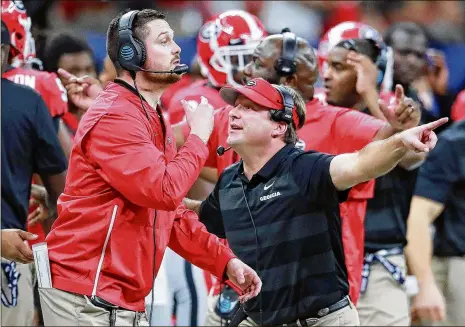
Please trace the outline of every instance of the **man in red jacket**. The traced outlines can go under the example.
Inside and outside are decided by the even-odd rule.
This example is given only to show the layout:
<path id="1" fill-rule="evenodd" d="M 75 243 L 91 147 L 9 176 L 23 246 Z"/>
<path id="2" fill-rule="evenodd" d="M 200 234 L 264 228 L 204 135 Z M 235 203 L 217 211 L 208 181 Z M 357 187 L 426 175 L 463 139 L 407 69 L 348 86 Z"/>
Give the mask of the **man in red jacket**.
<path id="1" fill-rule="evenodd" d="M 178 71 L 180 49 L 173 39 L 173 32 L 162 13 L 148 9 L 140 11 L 131 11 L 112 20 L 109 27 L 107 39 L 108 54 L 117 69 L 118 79 L 108 84 L 82 118 L 74 140 L 65 189 L 58 201 L 59 216 L 47 238 L 49 252 L 52 288 L 41 288 L 40 293 L 45 325 L 135 325 L 146 324 L 144 299 L 151 289 L 165 250 L 167 246 L 196 265 L 209 271 L 222 280 L 227 278 L 242 290 L 241 301 L 246 301 L 260 292 L 261 282 L 254 271 L 236 258 L 229 249 L 220 244 L 217 237 L 208 233 L 195 214 L 180 204 L 205 162 L 208 152 L 206 145 L 213 125 L 212 108 L 205 99 L 196 109 L 185 104 L 186 118 L 192 130 L 183 147 L 177 152 L 171 128 L 163 118 L 158 102 L 163 90 L 181 77 L 172 70 Z M 167 72 L 158 74 L 140 71 L 144 69 Z"/>

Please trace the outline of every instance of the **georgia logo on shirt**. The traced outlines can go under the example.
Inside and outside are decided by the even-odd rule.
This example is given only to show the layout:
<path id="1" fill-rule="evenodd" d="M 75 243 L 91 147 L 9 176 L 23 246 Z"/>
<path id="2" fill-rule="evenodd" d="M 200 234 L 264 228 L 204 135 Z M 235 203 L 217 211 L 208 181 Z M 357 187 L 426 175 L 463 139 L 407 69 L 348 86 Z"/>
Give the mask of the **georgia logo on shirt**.
<path id="1" fill-rule="evenodd" d="M 278 191 L 279 192 L 275 192 L 265 196 L 260 197 L 260 201 L 265 201 L 281 195 L 282 194 Z"/>

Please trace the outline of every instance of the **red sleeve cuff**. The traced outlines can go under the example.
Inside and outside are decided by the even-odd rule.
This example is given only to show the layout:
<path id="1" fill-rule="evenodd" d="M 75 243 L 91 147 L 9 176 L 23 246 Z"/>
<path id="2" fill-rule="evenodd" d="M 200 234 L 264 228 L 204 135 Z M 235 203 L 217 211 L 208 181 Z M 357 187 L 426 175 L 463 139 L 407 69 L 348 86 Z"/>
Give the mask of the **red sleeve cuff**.
<path id="1" fill-rule="evenodd" d="M 186 139 L 186 141 L 183 146 L 184 147 L 188 147 L 188 148 L 192 147 L 194 148 L 197 155 L 198 155 L 205 160 L 208 158 L 209 154 L 209 150 L 207 146 L 197 135 L 193 134 L 189 134 L 189 135 Z"/>
<path id="2" fill-rule="evenodd" d="M 227 280 L 226 271 L 227 265 L 230 260 L 237 257 L 233 254 L 233 253 L 231 249 L 228 247 L 224 247 L 224 249 L 221 254 L 218 258 L 218 262 L 216 267 L 217 269 L 215 275 L 219 280 L 225 282 L 223 281 Z"/>

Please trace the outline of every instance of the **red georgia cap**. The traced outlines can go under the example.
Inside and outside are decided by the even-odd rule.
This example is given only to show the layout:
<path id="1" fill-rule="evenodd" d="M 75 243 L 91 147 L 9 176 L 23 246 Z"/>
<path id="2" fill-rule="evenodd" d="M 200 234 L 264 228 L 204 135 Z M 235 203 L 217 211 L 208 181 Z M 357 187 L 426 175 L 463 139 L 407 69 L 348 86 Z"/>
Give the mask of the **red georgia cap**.
<path id="1" fill-rule="evenodd" d="M 282 97 L 280 93 L 273 85 L 261 78 L 256 78 L 249 81 L 244 85 L 233 86 L 231 85 L 226 85 L 220 89 L 220 95 L 225 102 L 235 107 L 235 102 L 240 93 L 252 101 L 262 106 L 271 110 L 284 110 L 284 106 Z M 296 129 L 299 125 L 299 121 L 295 105 L 292 111 L 292 116 Z"/>

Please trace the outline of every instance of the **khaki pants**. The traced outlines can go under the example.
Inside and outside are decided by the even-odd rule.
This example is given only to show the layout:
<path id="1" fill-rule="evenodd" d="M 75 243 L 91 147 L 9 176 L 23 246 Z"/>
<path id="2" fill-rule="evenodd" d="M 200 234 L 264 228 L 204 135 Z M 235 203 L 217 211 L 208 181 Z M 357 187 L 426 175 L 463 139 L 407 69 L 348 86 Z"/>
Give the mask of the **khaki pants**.
<path id="1" fill-rule="evenodd" d="M 224 326 L 228 325 L 226 320 L 221 318 L 215 311 L 215 307 L 219 298 L 219 295 L 208 295 L 207 300 L 207 310 L 205 322 L 204 326 Z M 248 318 L 248 319 L 243 321 L 239 326 L 249 327 L 253 326 L 257 326 L 256 325 L 252 320 Z"/>
<path id="2" fill-rule="evenodd" d="M 110 322 L 110 313 L 106 310 L 92 304 L 87 296 L 67 292 L 52 288 L 50 289 L 39 288 L 40 298 L 44 321 L 44 326 L 109 326 Z M 133 311 L 121 310 L 117 310 L 115 326 L 149 326 L 145 313 L 137 313 Z"/>
<path id="3" fill-rule="evenodd" d="M 319 319 L 313 326 L 360 326 L 359 318 L 357 311 L 355 307 L 352 303 L 348 306 Z M 208 326 L 225 326 L 225 320 L 221 325 L 221 320 L 219 316 L 215 313 L 214 309 L 218 296 L 209 296 L 208 303 L 208 308 L 207 317 L 205 325 Z M 239 324 L 240 327 L 251 327 L 258 326 L 257 322 L 254 322 L 252 319 L 248 318 Z"/>
<path id="4" fill-rule="evenodd" d="M 313 324 L 308 324 L 308 326 L 360 326 L 359 316 L 358 315 L 357 310 L 352 302 L 350 302 L 350 305 L 343 308 L 339 310 L 320 318 Z M 244 322 L 238 326 L 243 327 L 257 326 L 259 325 L 248 317 Z"/>
<path id="5" fill-rule="evenodd" d="M 1 326 L 32 326 L 34 318 L 34 295 L 33 291 L 34 279 L 32 273 L 33 266 L 29 264 L 16 263 L 16 269 L 20 274 L 18 282 L 18 298 L 17 305 L 13 307 L 7 307 L 2 304 L 1 309 Z M 2 268 L 2 273 L 1 287 L 8 300 L 11 301 L 11 290 L 8 286 L 8 280 Z M 9 263 L 10 261 L 2 258 L 1 263 Z"/>
<path id="6" fill-rule="evenodd" d="M 442 292 L 445 298 L 446 304 L 446 320 L 441 322 L 434 322 L 422 321 L 422 325 L 427 326 L 449 326 L 454 325 L 461 326 L 465 326 L 465 257 L 433 257 L 432 262 L 432 267 L 436 282 L 439 288 Z"/>
<path id="7" fill-rule="evenodd" d="M 358 301 L 357 307 L 360 319 L 360 326 L 410 326 L 410 321 L 409 302 L 407 293 L 405 287 L 401 286 L 394 280 L 392 276 L 381 263 L 376 261 L 371 264 L 371 270 L 366 291 L 360 297 Z M 386 258 L 393 263 L 400 267 L 405 277 L 406 271 L 405 255 L 394 255 Z"/>

